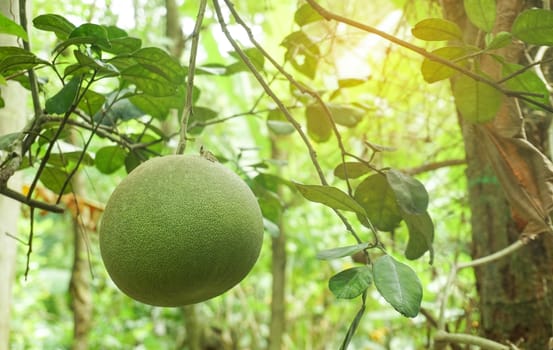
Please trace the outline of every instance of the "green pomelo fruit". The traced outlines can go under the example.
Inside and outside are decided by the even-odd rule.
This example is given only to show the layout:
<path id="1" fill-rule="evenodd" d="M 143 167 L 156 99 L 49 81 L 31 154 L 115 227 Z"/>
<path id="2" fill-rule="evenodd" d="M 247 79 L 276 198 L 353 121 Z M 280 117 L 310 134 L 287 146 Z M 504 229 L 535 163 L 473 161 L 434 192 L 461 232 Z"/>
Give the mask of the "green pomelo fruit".
<path id="1" fill-rule="evenodd" d="M 108 273 L 117 286 L 129 296 L 143 303 L 159 306 L 178 306 L 200 302 L 222 294 L 240 282 L 249 272 L 258 258 L 263 238 L 263 226 L 262 215 L 256 198 L 241 178 L 224 166 L 195 155 L 174 155 L 150 159 L 132 171 L 116 188 L 107 203 L 100 227 L 100 245 L 101 255 Z"/>

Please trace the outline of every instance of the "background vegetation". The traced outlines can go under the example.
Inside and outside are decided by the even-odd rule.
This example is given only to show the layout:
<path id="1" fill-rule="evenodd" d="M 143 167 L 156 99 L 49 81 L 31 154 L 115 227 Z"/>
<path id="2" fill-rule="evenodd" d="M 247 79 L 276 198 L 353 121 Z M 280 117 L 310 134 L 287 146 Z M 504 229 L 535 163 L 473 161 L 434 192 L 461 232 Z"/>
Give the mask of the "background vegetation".
<path id="1" fill-rule="evenodd" d="M 160 112 L 156 107 L 182 108 L 173 101 L 157 100 L 145 117 L 133 104 L 114 103 L 100 122 L 109 127 L 117 123 L 116 140 L 108 136 L 89 138 L 92 132 L 72 121 L 53 155 L 60 157 L 64 173 L 41 178 L 33 198 L 53 205 L 68 173 L 80 162 L 77 180 L 60 200 L 67 211 L 62 215 L 22 206 L 17 232 L 7 233 L 18 242 L 9 349 L 53 349 L 70 348 L 149 349 L 168 348 L 191 349 L 334 349 L 347 344 L 353 349 L 420 349 L 434 346 L 435 333 L 447 323 L 447 332 L 481 335 L 479 302 L 473 270 L 465 268 L 451 278 L 449 271 L 473 258 L 472 232 L 463 137 L 459 126 L 457 105 L 447 81 L 429 83 L 428 71 L 420 73 L 423 56 L 380 37 L 337 22 L 325 21 L 304 2 L 239 0 L 233 5 L 258 41 L 279 65 L 270 65 L 248 39 L 248 34 L 232 14 L 232 7 L 223 7 L 222 17 L 231 24 L 220 28 L 214 6 L 208 6 L 200 33 L 193 93 L 194 108 L 188 126 L 187 152 L 198 152 L 202 145 L 244 178 L 257 194 L 266 220 L 265 243 L 256 267 L 241 284 L 224 295 L 189 308 L 157 308 L 138 303 L 118 291 L 105 272 L 98 249 L 97 222 L 113 187 L 143 158 L 174 153 L 179 144 L 180 113 Z M 416 317 L 406 317 L 395 311 L 374 286 L 366 290 L 367 295 L 351 300 L 338 299 L 329 289 L 328 279 L 346 269 L 365 265 L 367 256 L 361 254 L 327 261 L 319 259 L 322 250 L 359 244 L 330 207 L 307 201 L 294 184 L 319 185 L 319 176 L 303 140 L 248 70 L 222 30 L 227 29 L 241 46 L 259 73 L 308 134 L 327 184 L 348 192 L 376 170 L 395 168 L 421 181 L 429 195 L 428 211 L 433 221 L 433 248 L 424 244 L 415 260 L 404 257 L 411 232 L 405 222 L 382 229 L 375 244 L 416 272 L 424 291 L 420 312 Z M 116 26 L 142 41 L 142 46 L 163 48 L 188 68 L 199 1 L 68 1 L 61 8 L 53 2 L 34 0 L 29 19 L 56 12 L 77 26 L 86 22 Z M 431 51 L 444 46 L 444 40 L 428 39 L 411 31 L 422 19 L 443 17 L 443 10 L 435 1 L 350 1 L 320 3 L 334 12 Z M 55 30 L 45 31 L 29 25 L 33 53 L 48 61 L 63 38 Z M 42 85 L 40 100 L 47 101 L 63 87 L 53 71 L 41 68 L 36 72 Z M 342 213 L 363 242 L 373 242 L 373 234 L 352 211 Z M 346 152 L 349 160 L 370 160 L 370 166 L 356 178 L 353 165 L 343 176 L 337 168 Z M 333 113 L 335 125 L 328 123 L 311 95 L 300 92 L 302 85 L 323 98 Z M 119 82 L 108 79 L 99 82 L 94 90 L 107 96 L 108 107 Z M 25 193 L 35 179 L 38 165 L 21 170 L 24 185 L 16 190 Z M 31 152 L 40 158 L 49 142 L 46 127 Z M 70 49 L 58 50 L 58 62 L 75 60 Z M 294 86 L 277 67 L 285 68 L 300 84 Z M 542 93 L 545 84 L 524 88 L 526 92 Z M 31 255 L 27 241 L 28 232 L 33 232 Z M 185 99 L 184 90 L 177 90 L 177 102 Z M 361 320 L 356 317 L 362 304 L 365 312 Z M 359 325 L 356 334 L 350 338 L 351 326 Z M 87 157 L 80 158 L 83 147 L 87 147 Z M 383 254 L 372 250 L 372 260 Z M 484 105 L 495 105 L 492 97 Z M 29 97 L 28 112 L 34 108 Z"/>

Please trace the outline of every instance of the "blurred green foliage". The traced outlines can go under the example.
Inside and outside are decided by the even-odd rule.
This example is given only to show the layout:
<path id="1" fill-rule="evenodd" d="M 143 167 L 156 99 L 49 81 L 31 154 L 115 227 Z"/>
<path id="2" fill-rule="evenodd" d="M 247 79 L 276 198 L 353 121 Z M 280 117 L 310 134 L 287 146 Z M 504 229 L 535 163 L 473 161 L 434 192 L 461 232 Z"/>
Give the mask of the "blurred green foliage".
<path id="1" fill-rule="evenodd" d="M 404 170 L 441 160 L 464 158 L 463 145 L 450 92 L 445 84 L 427 85 L 420 73 L 421 58 L 375 37 L 339 27 L 314 26 L 309 28 L 310 37 L 302 39 L 316 41 L 324 51 L 317 65 L 316 74 L 299 63 L 291 65 L 306 76 L 314 76 L 312 82 L 295 73 L 297 78 L 333 101 L 336 106 L 356 104 L 352 127 L 338 126 L 348 151 L 363 157 L 371 156 L 364 141 L 394 147 L 397 151 L 376 153 L 374 164 Z M 360 266 L 348 258 L 327 262 L 316 259 L 317 251 L 356 243 L 330 209 L 304 200 L 286 186 L 280 199 L 287 209 L 272 207 L 283 220 L 288 239 L 286 306 L 287 315 L 285 345 L 289 349 L 333 349 L 339 347 L 358 308 L 355 303 L 335 298 L 327 286 L 330 277 L 347 268 Z M 265 98 L 256 106 L 261 91 L 248 73 L 230 75 L 197 75 L 198 105 L 217 111 L 217 119 L 229 118 L 225 122 L 205 126 L 195 135 L 190 147 L 196 151 L 202 144 L 251 181 L 258 173 L 278 174 L 284 179 L 300 183 L 315 183 L 316 175 L 305 148 L 295 133 L 278 133 L 266 119 L 275 106 Z M 12 323 L 12 349 L 63 349 L 71 346 L 73 321 L 68 299 L 68 287 L 72 261 L 72 231 L 70 217 L 48 214 L 37 218 L 28 281 L 24 280 L 26 246 L 19 246 Z M 426 259 L 407 261 L 403 256 L 408 239 L 407 225 L 403 222 L 391 233 L 382 233 L 381 237 L 389 253 L 414 269 L 421 280 L 424 292 L 422 308 L 435 318 L 441 290 L 452 262 L 469 260 L 469 221 L 463 167 L 457 166 L 415 175 L 428 189 L 430 200 L 428 208 L 435 224 L 434 265 L 429 265 Z M 155 308 L 135 302 L 118 291 L 108 277 L 101 263 L 96 232 L 87 234 L 92 277 L 93 325 L 89 338 L 91 349 L 154 349 L 179 347 L 185 335 L 183 314 L 180 309 Z M 271 241 L 267 233 L 260 259 L 252 272 L 240 285 L 223 296 L 199 305 L 198 313 L 210 326 L 228 333 L 235 340 L 239 349 L 264 348 L 267 343 L 271 296 Z M 131 14 L 117 1 L 85 2 L 67 1 L 62 7 L 49 1 L 34 0 L 34 15 L 59 12 L 76 23 L 87 21 L 120 26 L 147 45 L 164 46 L 169 42 L 164 35 L 163 1 L 136 0 Z M 367 298 L 366 313 L 351 344 L 354 349 L 418 349 L 427 345 L 430 320 L 422 314 L 413 319 L 404 318 L 392 309 L 372 287 Z M 256 36 L 280 63 L 290 49 L 285 39 L 294 29 L 295 1 L 268 1 L 241 0 L 235 2 L 236 7 L 254 27 Z M 354 0 L 333 5 L 335 10 L 384 28 L 401 37 L 407 36 L 410 29 L 399 17 L 412 24 L 411 16 L 432 15 L 434 8 L 399 1 L 397 6 L 383 0 L 368 7 L 366 1 Z M 476 314 L 472 307 L 475 296 L 472 272 L 463 271 L 452 292 L 453 307 L 446 312 L 454 328 L 471 331 Z M 236 61 L 213 20 L 208 17 L 200 51 L 200 64 L 231 65 Z M 114 187 L 126 173 L 124 167 L 110 168 L 107 175 L 92 167 L 85 167 L 87 198 L 104 203 Z M 341 160 L 334 136 L 313 128 L 320 165 L 333 186 L 344 187 L 344 181 L 332 171 Z M 281 96 L 290 96 L 285 102 L 292 107 L 305 99 L 285 81 L 277 79 L 271 85 Z M 31 37 L 35 48 L 47 56 L 56 45 L 55 38 L 45 32 L 33 31 Z M 191 32 L 196 9 L 193 1 L 185 1 L 180 8 L 185 35 Z M 356 220 L 355 213 L 345 213 L 365 240 L 371 240 L 371 233 Z M 286 163 L 271 160 L 271 139 L 286 156 Z M 291 112 L 305 125 L 312 115 L 299 107 Z M 91 145 L 91 152 L 98 152 L 113 144 L 96 138 Z M 173 132 L 178 130 L 176 120 L 170 119 L 156 127 Z M 141 132 L 142 123 L 130 122 L 125 126 L 129 134 Z M 28 217 L 22 216 L 19 236 L 28 232 Z M 354 187 L 364 179 L 360 178 L 350 180 Z M 26 170 L 27 180 L 32 182 L 32 172 Z M 158 153 L 169 153 L 172 149 L 164 147 Z M 268 70 L 264 72 L 269 78 L 275 71 Z"/>

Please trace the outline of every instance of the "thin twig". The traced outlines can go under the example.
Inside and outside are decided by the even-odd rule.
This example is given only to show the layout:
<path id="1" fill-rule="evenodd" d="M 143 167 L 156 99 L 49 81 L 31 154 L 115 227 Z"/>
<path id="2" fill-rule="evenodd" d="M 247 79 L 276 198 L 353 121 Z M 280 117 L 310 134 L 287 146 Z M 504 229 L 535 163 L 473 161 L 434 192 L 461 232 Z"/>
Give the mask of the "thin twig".
<path id="1" fill-rule="evenodd" d="M 293 76 L 286 71 L 282 65 L 281 65 L 258 43 L 253 34 L 250 27 L 242 20 L 231 1 L 227 0 L 224 0 L 236 21 L 246 32 L 249 39 L 254 45 L 289 82 L 301 92 L 310 96 L 316 100 L 323 110 L 324 113 L 331 125 L 339 146 L 341 153 L 342 163 L 345 163 L 345 155 L 346 151 L 343 143 L 342 138 L 335 121 L 330 110 L 319 94 L 315 91 L 298 82 Z M 351 196 L 352 188 L 349 179 L 347 176 L 347 168 L 343 167 L 346 174 L 346 183 L 348 188 L 348 192 Z"/>
<path id="2" fill-rule="evenodd" d="M 214 7 L 217 15 L 218 21 L 227 39 L 241 59 L 246 65 L 267 94 L 277 105 L 287 119 L 294 127 L 302 139 L 308 150 L 312 162 L 320 179 L 321 185 L 328 185 L 328 182 L 317 159 L 316 152 L 307 136 L 298 122 L 292 115 L 280 99 L 274 92 L 257 70 L 251 61 L 230 34 L 222 15 L 218 0 L 213 0 Z M 352 235 L 358 243 L 362 243 L 362 241 L 344 215 L 337 210 L 333 209 L 344 224 L 346 228 Z"/>
<path id="3" fill-rule="evenodd" d="M 494 253 L 471 261 L 466 263 L 460 264 L 457 266 L 457 270 L 461 270 L 461 269 L 479 266 L 484 264 L 489 263 L 504 257 L 518 250 L 526 245 L 529 241 L 521 239 L 516 241 L 510 245 Z"/>
<path id="4" fill-rule="evenodd" d="M 32 248 L 34 232 L 34 209 L 35 208 L 31 207 L 30 212 L 30 231 L 27 246 L 28 244 L 28 247 L 26 257 L 26 267 L 24 275 L 25 281 L 27 280 L 28 274 L 30 270 L 30 257 L 32 252 Z"/>
<path id="5" fill-rule="evenodd" d="M 29 191 L 27 195 L 28 198 L 31 198 L 34 191 L 37 185 L 41 175 L 44 170 L 49 159 L 52 151 L 65 126 L 67 121 L 73 112 L 76 108 L 80 99 L 84 95 L 84 91 L 80 98 L 77 95 L 71 106 L 65 113 L 63 118 L 50 143 L 42 159 L 38 169 L 32 182 L 30 186 Z M 78 90 L 80 90 L 82 86 L 82 78 L 79 82 Z"/>
<path id="6" fill-rule="evenodd" d="M 444 291 L 442 295 L 442 299 L 440 307 L 440 312 L 438 324 L 438 330 L 445 330 L 445 310 L 450 291 L 458 272 L 459 271 L 466 268 L 474 267 L 493 262 L 509 255 L 523 247 L 528 243 L 528 239 L 520 239 L 508 246 L 492 254 L 461 264 L 454 264 L 452 267 L 446 283 L 444 287 Z"/>
<path id="7" fill-rule="evenodd" d="M 218 20 L 223 32 L 227 39 L 246 66 L 247 66 L 255 78 L 270 98 L 276 103 L 278 107 L 283 113 L 288 121 L 293 125 L 308 149 L 311 160 L 314 165 L 320 180 L 323 185 L 329 185 L 324 175 L 324 173 L 317 159 L 316 151 L 298 121 L 294 118 L 280 99 L 265 81 L 251 61 L 234 39 L 229 32 L 217 0 L 213 0 L 213 2 Z"/>
<path id="8" fill-rule="evenodd" d="M 35 118 L 37 118 L 41 115 L 42 111 L 39 96 L 39 92 L 37 79 L 33 67 L 27 70 L 29 80 L 32 99 L 34 111 Z M 28 32 L 26 0 L 19 0 L 19 20 L 20 24 L 25 31 L 28 35 L 29 40 L 30 40 L 29 30 Z M 30 41 L 23 41 L 23 47 L 26 51 L 31 52 Z"/>
<path id="9" fill-rule="evenodd" d="M 186 86 L 186 98 L 181 117 L 181 126 L 179 142 L 178 146 L 176 150 L 176 154 L 183 154 L 186 148 L 188 122 L 193 110 L 193 94 L 195 70 L 197 54 L 201 29 L 206 8 L 207 0 L 201 0 L 192 35 L 191 48 L 188 71 Z"/>

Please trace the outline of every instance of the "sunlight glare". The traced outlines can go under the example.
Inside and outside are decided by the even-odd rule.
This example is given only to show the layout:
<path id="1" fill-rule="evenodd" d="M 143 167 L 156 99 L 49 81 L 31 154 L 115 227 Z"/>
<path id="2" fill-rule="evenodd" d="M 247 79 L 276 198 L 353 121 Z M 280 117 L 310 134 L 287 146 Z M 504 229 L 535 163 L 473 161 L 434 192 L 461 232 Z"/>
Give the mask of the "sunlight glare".
<path id="1" fill-rule="evenodd" d="M 371 67 L 368 65 L 367 58 L 372 56 L 372 61 L 378 61 L 385 56 L 385 46 L 382 45 L 385 40 L 373 34 L 366 34 L 363 40 L 360 40 L 357 45 L 337 58 L 337 68 L 338 78 L 341 79 L 367 77 L 371 76 Z M 402 10 L 396 10 L 387 15 L 376 27 L 380 30 L 389 33 L 394 31 L 402 17 Z"/>

